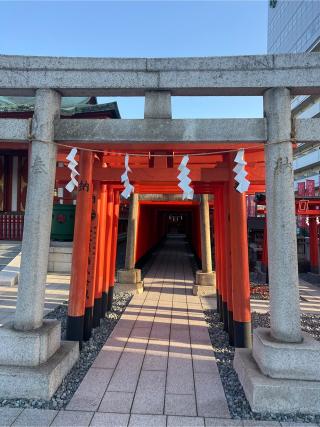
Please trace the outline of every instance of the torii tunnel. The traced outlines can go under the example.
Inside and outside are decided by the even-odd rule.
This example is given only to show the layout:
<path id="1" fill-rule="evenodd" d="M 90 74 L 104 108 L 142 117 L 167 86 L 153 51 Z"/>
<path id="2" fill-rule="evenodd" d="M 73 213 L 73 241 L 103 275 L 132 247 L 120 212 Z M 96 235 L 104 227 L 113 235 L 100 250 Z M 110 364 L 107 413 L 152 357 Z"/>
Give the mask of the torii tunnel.
<path id="1" fill-rule="evenodd" d="M 118 272 L 118 287 L 122 289 L 129 285 L 139 292 L 143 291 L 140 270 L 135 266 L 156 247 L 172 229 L 185 234 L 196 256 L 201 262 L 202 270 L 197 273 L 194 294 L 214 293 L 215 285 L 218 296 L 219 311 L 230 336 L 230 342 L 238 347 L 251 347 L 251 321 L 246 201 L 246 193 L 241 193 L 236 190 L 234 159 L 238 149 L 245 148 L 246 169 L 250 183 L 249 194 L 265 190 L 264 150 L 262 145 L 246 146 L 242 143 L 230 145 L 216 145 L 214 150 L 208 145 L 194 143 L 192 147 L 177 148 L 173 151 L 146 143 L 140 152 L 132 147 L 122 147 L 122 153 L 110 153 L 110 144 L 105 147 L 106 153 L 101 153 L 103 147 L 99 146 L 99 152 L 95 153 L 93 145 L 88 145 L 86 150 L 80 150 L 79 161 L 79 188 L 77 200 L 68 323 L 68 338 L 74 340 L 89 339 L 92 327 L 99 326 L 100 318 L 104 317 L 107 309 L 111 307 L 116 276 L 117 225 L 119 212 L 119 203 L 128 203 L 125 199 L 118 197 L 123 188 L 119 181 L 124 169 L 124 154 L 129 153 L 130 181 L 134 186 L 134 194 L 129 200 L 129 214 L 125 269 Z M 183 201 L 177 179 L 179 163 L 187 150 L 190 157 L 188 165 L 194 193 L 193 200 Z M 57 168 L 56 179 L 61 187 L 70 179 L 68 168 Z M 215 273 L 212 266 L 211 237 L 209 211 L 210 204 L 213 209 L 212 221 L 214 233 Z M 64 161 L 68 152 L 64 149 L 58 156 L 60 162 Z M 179 231 L 174 222 L 175 218 L 179 223 Z"/>

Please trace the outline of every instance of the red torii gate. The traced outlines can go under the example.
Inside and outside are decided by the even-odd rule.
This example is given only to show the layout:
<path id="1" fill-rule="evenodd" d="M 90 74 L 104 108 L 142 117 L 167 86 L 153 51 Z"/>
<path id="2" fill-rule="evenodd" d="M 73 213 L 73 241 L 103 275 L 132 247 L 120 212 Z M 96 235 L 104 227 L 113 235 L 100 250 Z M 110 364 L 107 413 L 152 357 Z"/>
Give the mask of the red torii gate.
<path id="1" fill-rule="evenodd" d="M 105 153 L 101 153 L 101 143 L 99 147 L 99 152 L 95 152 L 95 145 L 87 143 L 80 150 L 79 170 L 80 174 L 76 213 L 70 294 L 69 301 L 67 335 L 69 339 L 81 341 L 90 337 L 92 328 L 99 325 L 107 310 L 111 308 L 115 275 L 117 232 L 120 199 L 119 194 L 123 187 L 120 183 L 120 177 L 124 170 L 123 154 L 129 153 L 131 170 L 130 181 L 134 184 L 136 194 L 175 194 L 180 193 L 177 183 L 177 169 L 182 157 L 190 147 L 168 151 L 167 145 L 157 144 L 157 149 L 151 144 L 144 144 L 142 151 L 125 146 L 113 153 L 110 148 L 110 144 L 106 144 Z M 190 159 L 188 165 L 195 194 L 213 194 L 216 266 L 216 274 L 218 306 L 225 328 L 229 333 L 231 343 L 239 347 L 247 347 L 251 345 L 251 325 L 246 203 L 246 195 L 235 190 L 235 185 L 233 168 L 236 151 L 241 148 L 249 148 L 245 154 L 247 164 L 248 178 L 251 183 L 248 194 L 264 191 L 265 180 L 263 143 L 253 148 L 242 144 L 218 144 L 214 149 L 194 144 L 189 151 Z M 138 221 L 138 243 L 135 249 L 136 261 L 140 258 L 160 241 L 165 232 L 160 223 L 163 219 L 160 215 L 149 218 L 143 213 L 147 206 L 159 211 L 160 206 L 174 206 L 180 209 L 191 207 L 195 213 L 199 208 L 199 202 L 174 202 L 140 201 Z M 193 246 L 199 258 L 201 257 L 199 222 L 193 233 Z M 57 168 L 56 179 L 61 185 L 69 180 L 69 172 L 67 168 Z M 58 160 L 63 162 L 68 151 L 64 148 L 59 150 Z M 151 238 L 147 228 L 151 226 L 154 231 Z"/>

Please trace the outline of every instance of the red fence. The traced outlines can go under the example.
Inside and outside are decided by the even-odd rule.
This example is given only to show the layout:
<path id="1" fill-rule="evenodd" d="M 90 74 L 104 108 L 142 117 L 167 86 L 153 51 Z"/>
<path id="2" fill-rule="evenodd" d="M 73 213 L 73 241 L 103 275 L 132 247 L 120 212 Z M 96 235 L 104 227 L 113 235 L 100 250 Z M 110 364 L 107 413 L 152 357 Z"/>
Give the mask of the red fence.
<path id="1" fill-rule="evenodd" d="M 0 213 L 0 240 L 18 240 L 16 241 L 22 240 L 24 220 L 24 214 L 20 213 Z"/>

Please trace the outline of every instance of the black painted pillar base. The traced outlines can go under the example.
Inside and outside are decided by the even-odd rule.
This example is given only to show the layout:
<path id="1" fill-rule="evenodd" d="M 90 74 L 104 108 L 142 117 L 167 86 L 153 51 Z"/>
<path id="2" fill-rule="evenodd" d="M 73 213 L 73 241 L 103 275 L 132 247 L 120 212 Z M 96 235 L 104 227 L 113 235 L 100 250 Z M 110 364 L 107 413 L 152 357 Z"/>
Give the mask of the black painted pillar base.
<path id="1" fill-rule="evenodd" d="M 240 322 L 235 320 L 233 321 L 234 325 L 234 346 L 238 348 L 252 348 L 252 335 L 251 322 Z"/>
<path id="2" fill-rule="evenodd" d="M 69 314 L 67 318 L 66 335 L 66 339 L 72 341 L 80 341 L 80 343 L 83 339 L 84 320 L 84 316 L 69 316 Z"/>
<path id="3" fill-rule="evenodd" d="M 109 289 L 107 305 L 107 311 L 111 311 L 112 307 L 113 300 L 114 286 L 111 286 Z"/>
<path id="4" fill-rule="evenodd" d="M 93 314 L 93 328 L 99 327 L 100 325 L 101 312 L 101 308 L 102 298 L 97 298 L 99 299 L 95 299 L 94 303 Z"/>
<path id="5" fill-rule="evenodd" d="M 220 322 L 223 322 L 223 306 L 222 297 L 223 296 L 219 295 L 219 299 L 220 313 L 219 312 L 220 316 Z"/>
<path id="6" fill-rule="evenodd" d="M 228 332 L 228 313 L 227 302 L 223 301 L 223 315 L 224 331 Z"/>
<path id="7" fill-rule="evenodd" d="M 107 292 L 102 292 L 101 309 L 101 318 L 105 318 L 105 317 L 107 310 L 108 294 Z"/>
<path id="8" fill-rule="evenodd" d="M 84 318 L 84 322 L 83 337 L 84 341 L 88 341 L 90 338 L 92 333 L 93 323 L 93 308 L 91 307 L 86 307 L 85 312 Z"/>
<path id="9" fill-rule="evenodd" d="M 217 313 L 220 313 L 221 312 L 220 303 L 220 299 L 219 292 L 217 289 L 216 293 L 217 307 Z"/>
<path id="10" fill-rule="evenodd" d="M 229 344 L 230 346 L 234 346 L 234 325 L 233 316 L 233 312 L 228 310 L 228 324 L 229 330 L 228 328 L 229 336 Z"/>

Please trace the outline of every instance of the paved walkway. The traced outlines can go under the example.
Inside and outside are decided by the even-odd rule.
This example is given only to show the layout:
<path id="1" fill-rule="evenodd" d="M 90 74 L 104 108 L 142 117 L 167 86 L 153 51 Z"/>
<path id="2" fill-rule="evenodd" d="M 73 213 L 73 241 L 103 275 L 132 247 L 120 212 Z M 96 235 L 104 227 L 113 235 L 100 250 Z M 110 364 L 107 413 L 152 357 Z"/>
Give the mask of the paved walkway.
<path id="1" fill-rule="evenodd" d="M 129 305 L 82 382 L 66 409 L 61 411 L 29 409 L 0 408 L 0 426 L 90 426 L 220 426 L 288 426 L 296 424 L 231 419 L 202 310 L 214 306 L 214 301 L 192 296 L 193 277 L 189 255 L 184 240 L 169 239 L 164 249 L 157 256 L 145 279 L 145 291 L 143 295 L 133 297 Z M 48 275 L 46 291 L 46 313 L 68 298 L 68 276 Z M 319 311 L 320 289 L 302 281 L 301 285 L 302 307 L 304 311 Z M 2 288 L 0 295 L 0 325 L 14 314 L 16 288 Z M 252 300 L 253 309 L 268 310 L 268 301 Z"/>
<path id="2" fill-rule="evenodd" d="M 193 275 L 184 239 L 168 239 L 164 248 L 157 256 L 145 278 L 145 293 L 140 296 L 134 296 L 122 317 L 67 407 L 67 411 L 97 411 L 96 419 L 108 419 L 108 414 L 122 414 L 119 419 L 128 421 L 131 413 L 130 424 L 139 419 L 138 415 L 150 415 L 154 417 L 147 422 L 165 423 L 166 415 L 179 416 L 230 417 L 225 396 L 203 314 L 200 298 L 192 296 Z"/>

